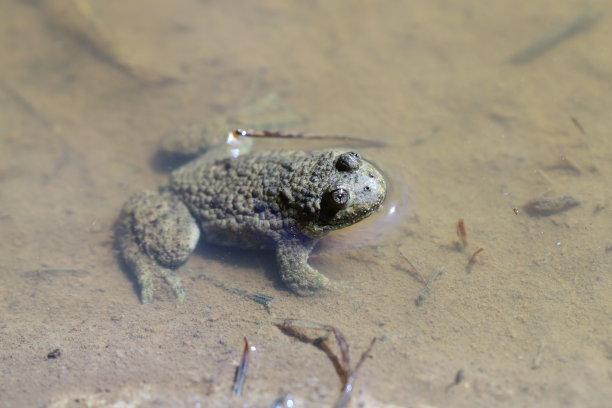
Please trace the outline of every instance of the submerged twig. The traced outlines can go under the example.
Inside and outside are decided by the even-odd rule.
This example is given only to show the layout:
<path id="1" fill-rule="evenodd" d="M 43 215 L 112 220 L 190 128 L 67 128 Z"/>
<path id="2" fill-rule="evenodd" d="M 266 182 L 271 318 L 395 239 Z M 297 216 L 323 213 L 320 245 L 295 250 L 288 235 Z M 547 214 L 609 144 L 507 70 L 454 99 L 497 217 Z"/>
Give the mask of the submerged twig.
<path id="1" fill-rule="evenodd" d="M 570 116 L 570 118 L 575 127 L 579 130 L 581 134 L 585 135 L 586 133 L 584 128 L 577 118 L 573 116 Z"/>
<path id="2" fill-rule="evenodd" d="M 527 63 L 540 56 L 553 47 L 562 41 L 574 35 L 591 27 L 601 17 L 601 13 L 597 13 L 590 10 L 586 10 L 572 20 L 564 24 L 557 26 L 545 33 L 527 46 L 510 57 L 507 63 L 518 65 Z"/>
<path id="3" fill-rule="evenodd" d="M 252 293 L 250 294 L 246 294 L 245 296 L 246 298 L 255 302 L 261 305 L 269 312 L 269 302 L 271 302 L 274 298 L 271 296 L 266 295 L 261 293 Z"/>
<path id="4" fill-rule="evenodd" d="M 453 382 L 449 384 L 445 387 L 445 392 L 448 392 L 450 388 L 454 387 L 454 386 L 458 385 L 463 381 L 464 377 L 464 371 L 465 370 L 461 369 L 457 371 Z"/>
<path id="5" fill-rule="evenodd" d="M 468 241 L 466 228 L 465 224 L 464 219 L 459 219 L 456 226 L 456 232 L 459 239 L 459 248 L 464 248 L 468 245 Z"/>
<path id="6" fill-rule="evenodd" d="M 241 396 L 242 394 L 250 357 L 251 346 L 249 342 L 248 337 L 244 337 L 245 346 L 241 360 L 240 364 L 237 368 L 235 377 L 232 389 L 232 394 L 236 395 Z"/>
<path id="7" fill-rule="evenodd" d="M 439 268 L 435 269 L 433 273 L 431 275 L 424 288 L 419 295 L 415 301 L 416 306 L 419 307 L 421 306 L 423 302 L 425 297 L 429 292 L 433 283 L 443 272 L 443 268 Z"/>
<path id="8" fill-rule="evenodd" d="M 361 355 L 360 359 L 354 369 L 350 370 L 350 374 L 346 382 L 343 387 L 341 394 L 334 408 L 343 408 L 349 405 L 351 394 L 352 389 L 353 391 L 354 384 L 358 371 L 365 360 L 369 355 L 376 341 L 376 338 L 373 338 L 365 352 Z"/>
<path id="9" fill-rule="evenodd" d="M 298 319 L 275 319 L 275 323 L 280 329 L 289 334 L 304 340 L 308 339 L 296 330 L 299 329 L 312 329 L 323 330 L 334 333 L 340 352 L 340 360 L 335 356 L 327 346 L 323 344 L 324 338 L 320 337 L 309 341 L 324 351 L 333 362 L 342 382 L 342 390 L 338 400 L 334 406 L 336 408 L 343 408 L 348 406 L 356 377 L 361 366 L 370 353 L 377 338 L 373 338 L 365 352 L 361 356 L 356 366 L 352 369 L 350 361 L 349 345 L 341 331 L 330 325 Z"/>
<path id="10" fill-rule="evenodd" d="M 400 250 L 400 255 L 404 258 L 409 265 L 411 267 L 405 269 L 407 273 L 417 281 L 420 283 L 424 284 L 426 282 L 425 280 L 420 273 L 418 269 L 412 262 L 408 256 L 406 255 L 401 251 Z"/>
<path id="11" fill-rule="evenodd" d="M 472 254 L 468 260 L 468 262 L 466 266 L 466 272 L 469 273 L 471 272 L 471 269 L 473 265 L 474 265 L 476 261 L 476 257 L 482 252 L 484 251 L 484 248 L 481 247 Z"/>
<path id="12" fill-rule="evenodd" d="M 208 276 L 201 274 L 197 276 L 198 279 L 202 279 L 210 282 L 216 287 L 226 292 L 248 299 L 257 303 L 263 306 L 268 313 L 270 312 L 270 303 L 275 299 L 271 296 L 260 293 L 255 292 L 251 293 L 243 289 L 236 287 L 230 286 L 224 282 Z"/>
<path id="13" fill-rule="evenodd" d="M 54 129 L 53 123 L 41 112 L 20 92 L 14 87 L 0 78 L 0 88 L 17 104 L 29 115 L 40 123 L 44 127 L 51 132 L 55 134 Z"/>
<path id="14" fill-rule="evenodd" d="M 376 147 L 382 147 L 386 146 L 386 143 L 379 141 L 369 140 L 347 135 L 335 135 L 313 134 L 264 130 L 242 129 L 235 129 L 230 132 L 230 136 L 236 139 L 240 137 L 263 138 L 275 138 L 298 139 L 321 140 L 339 140 L 359 143 L 365 146 Z"/>

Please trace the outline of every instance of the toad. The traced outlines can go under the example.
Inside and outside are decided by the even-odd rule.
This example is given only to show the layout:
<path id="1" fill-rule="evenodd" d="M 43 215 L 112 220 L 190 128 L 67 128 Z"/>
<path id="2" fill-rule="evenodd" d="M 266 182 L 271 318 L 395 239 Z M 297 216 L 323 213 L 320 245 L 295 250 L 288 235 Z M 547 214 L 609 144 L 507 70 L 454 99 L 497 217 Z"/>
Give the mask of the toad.
<path id="1" fill-rule="evenodd" d="M 330 280 L 308 264 L 308 257 L 316 242 L 331 231 L 351 225 L 371 215 L 382 205 L 386 192 L 385 179 L 375 167 L 354 151 L 320 150 L 311 152 L 299 151 L 270 151 L 212 160 L 205 156 L 199 157 L 172 172 L 168 183 L 157 192 L 143 191 L 134 194 L 123 207 L 117 226 L 117 243 L 125 264 L 136 277 L 139 285 L 141 302 L 145 304 L 153 302 L 158 281 L 163 281 L 171 288 L 178 300 L 184 300 L 185 292 L 182 283 L 174 271 L 186 262 L 202 235 L 206 242 L 244 248 L 275 249 L 280 276 L 287 287 L 298 295 L 308 296 L 333 287 Z"/>

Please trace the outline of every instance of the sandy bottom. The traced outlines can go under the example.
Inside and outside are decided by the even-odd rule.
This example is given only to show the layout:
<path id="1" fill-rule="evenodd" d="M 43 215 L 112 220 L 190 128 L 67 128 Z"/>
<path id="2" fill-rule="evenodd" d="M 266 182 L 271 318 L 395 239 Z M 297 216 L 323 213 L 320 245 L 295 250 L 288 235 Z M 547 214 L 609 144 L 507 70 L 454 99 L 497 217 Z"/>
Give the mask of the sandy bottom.
<path id="1" fill-rule="evenodd" d="M 294 318 L 334 325 L 347 337 L 353 366 L 374 338 L 378 340 L 359 371 L 353 392 L 352 407 L 607 406 L 612 398 L 612 98 L 612 55 L 609 51 L 611 7 L 592 2 L 601 18 L 519 65 L 506 63 L 509 57 L 538 38 L 578 19 L 583 9 L 571 2 L 519 6 L 509 0 L 482 8 L 478 1 L 405 3 L 301 2 L 105 1 L 4 1 L 0 23 L 0 407 L 265 407 L 289 393 L 296 407 L 334 406 L 342 384 L 331 357 L 316 346 L 277 328 L 277 319 Z M 286 109 L 299 114 L 299 130 L 351 135 L 385 143 L 385 147 L 351 146 L 382 167 L 392 187 L 384 210 L 361 225 L 328 236 L 311 255 L 311 264 L 342 285 L 334 294 L 299 298 L 283 287 L 271 253 L 201 245 L 180 273 L 188 293 L 184 304 L 165 298 L 145 307 L 139 303 L 134 278 L 121 268 L 113 241 L 113 227 L 123 202 L 137 189 L 153 189 L 167 178 L 166 168 L 155 160 L 159 136 L 184 123 L 245 115 L 258 126 L 248 105 L 273 92 Z M 253 347 L 242 397 L 230 394 L 235 372 L 241 358 L 246 335 Z M 273 141 L 259 143 L 258 148 L 311 149 L 321 144 Z M 468 236 L 462 243 L 456 233 L 458 220 L 463 218 Z M 252 299 L 257 293 L 272 297 L 267 307 Z M 303 333 L 311 338 L 326 334 L 309 328 Z M 338 354 L 333 337 L 324 342 Z"/>

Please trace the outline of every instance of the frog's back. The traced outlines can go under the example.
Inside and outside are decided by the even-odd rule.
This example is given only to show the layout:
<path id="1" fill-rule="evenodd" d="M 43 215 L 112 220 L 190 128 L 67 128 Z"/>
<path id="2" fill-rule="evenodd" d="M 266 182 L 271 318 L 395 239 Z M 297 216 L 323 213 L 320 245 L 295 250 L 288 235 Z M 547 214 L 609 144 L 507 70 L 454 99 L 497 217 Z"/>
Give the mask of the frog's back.
<path id="1" fill-rule="evenodd" d="M 334 152 L 272 151 L 231 158 L 209 163 L 203 159 L 197 159 L 172 173 L 170 188 L 188 207 L 201 226 L 207 241 L 220 244 L 247 247 L 273 247 L 286 233 L 299 233 L 299 225 L 309 223 L 319 208 L 322 185 L 320 181 L 325 180 L 325 174 L 332 171 Z"/>

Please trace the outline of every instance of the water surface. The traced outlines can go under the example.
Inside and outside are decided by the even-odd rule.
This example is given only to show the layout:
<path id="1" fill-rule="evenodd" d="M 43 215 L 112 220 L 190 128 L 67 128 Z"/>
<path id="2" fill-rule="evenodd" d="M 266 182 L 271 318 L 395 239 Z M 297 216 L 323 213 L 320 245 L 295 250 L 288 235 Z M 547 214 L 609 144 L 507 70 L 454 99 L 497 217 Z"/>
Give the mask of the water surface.
<path id="1" fill-rule="evenodd" d="M 612 119 L 609 3 L 576 1 L 525 3 L 501 1 L 484 6 L 482 2 L 266 1 L 18 1 L 4 0 L 0 22 L 0 406 L 104 406 L 124 400 L 135 406 L 264 406 L 288 392 L 299 406 L 334 406 L 341 383 L 329 358 L 317 348 L 286 335 L 273 325 L 275 318 L 292 317 L 335 325 L 346 335 L 354 362 L 375 336 L 378 340 L 358 377 L 351 406 L 605 406 L 612 397 Z M 168 176 L 152 163 L 160 136 L 181 124 L 247 113 L 252 103 L 272 93 L 301 118 L 298 131 L 348 135 L 385 142 L 385 146 L 358 149 L 390 176 L 399 215 L 383 215 L 320 243 L 310 262 L 333 280 L 342 282 L 342 289 L 331 295 L 300 299 L 283 288 L 271 254 L 201 246 L 182 272 L 188 298 L 182 305 L 168 300 L 140 306 L 133 279 L 121 269 L 113 243 L 113 226 L 122 205 L 135 190 L 156 188 Z M 565 24 L 571 24 L 586 11 L 600 16 L 593 23 L 542 49 L 521 64 L 512 64 L 511 56 Z M 527 213 L 524 206 L 533 199 L 570 196 L 581 205 L 550 215 Z M 255 347 L 242 398 L 230 394 L 235 369 L 240 359 L 245 335 Z M 314 148 L 318 146 L 275 141 L 258 148 Z M 243 294 L 272 295 L 269 311 Z M 467 245 L 460 244 L 455 230 L 459 218 L 467 225 Z M 434 271 L 442 269 L 425 296 L 416 302 Z M 58 358 L 46 358 L 55 348 L 62 350 Z"/>

